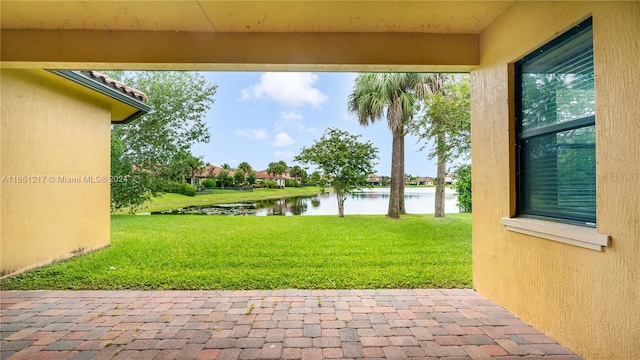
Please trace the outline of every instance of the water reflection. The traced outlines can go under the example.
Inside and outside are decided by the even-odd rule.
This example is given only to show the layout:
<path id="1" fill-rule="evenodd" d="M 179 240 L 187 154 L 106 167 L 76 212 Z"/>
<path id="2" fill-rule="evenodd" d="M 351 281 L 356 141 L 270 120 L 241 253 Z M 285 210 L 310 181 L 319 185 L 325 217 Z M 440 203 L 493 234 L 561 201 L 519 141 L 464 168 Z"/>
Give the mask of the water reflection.
<path id="1" fill-rule="evenodd" d="M 290 197 L 292 198 L 273 199 L 258 201 L 255 204 L 256 208 L 262 209 L 259 215 L 301 215 L 306 212 L 309 203 L 316 208 L 320 206 L 320 201 L 315 197 Z"/>
<path id="2" fill-rule="evenodd" d="M 283 199 L 259 201 L 255 203 L 257 210 L 255 215 L 264 216 L 279 215 L 283 216 L 300 215 L 337 215 L 337 201 L 334 194 L 325 193 L 314 196 L 304 197 L 296 197 Z M 369 189 L 351 195 L 345 202 L 345 214 L 386 214 L 388 206 L 389 188 Z M 420 214 L 429 214 L 434 212 L 435 188 L 411 188 L 405 190 L 405 204 L 407 213 Z M 445 193 L 445 213 L 455 213 L 459 212 L 453 190 L 447 189 Z"/>
<path id="3" fill-rule="evenodd" d="M 254 203 L 230 204 L 203 206 L 196 206 L 160 212 L 155 214 L 191 214 L 214 215 L 229 215 L 233 216 L 246 215 L 269 216 L 316 215 L 338 215 L 337 202 L 334 194 L 326 192 L 315 196 L 284 198 L 258 201 Z M 368 189 L 351 195 L 345 202 L 345 215 L 370 214 L 387 214 L 389 194 L 389 188 L 382 189 Z M 405 206 L 408 214 L 433 214 L 434 208 L 435 188 L 410 188 L 405 190 Z M 459 212 L 456 202 L 456 198 L 453 190 L 449 189 L 445 190 L 445 213 L 455 213 Z"/>

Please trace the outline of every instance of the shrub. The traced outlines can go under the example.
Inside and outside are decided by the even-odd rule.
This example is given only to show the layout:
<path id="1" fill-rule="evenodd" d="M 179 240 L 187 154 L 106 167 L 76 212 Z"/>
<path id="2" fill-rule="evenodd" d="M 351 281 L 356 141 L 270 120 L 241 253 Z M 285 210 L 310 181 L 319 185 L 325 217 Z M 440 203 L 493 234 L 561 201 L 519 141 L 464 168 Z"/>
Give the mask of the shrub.
<path id="1" fill-rule="evenodd" d="M 182 194 L 188 196 L 195 196 L 196 192 L 196 189 L 192 186 L 190 184 L 177 182 L 168 182 L 165 191 L 169 193 L 173 193 Z"/>
<path id="2" fill-rule="evenodd" d="M 235 173 L 233 177 L 234 184 L 237 186 L 244 184 L 246 178 L 244 173 L 243 171 L 238 169 Z"/>
<path id="3" fill-rule="evenodd" d="M 458 205 L 461 212 L 472 212 L 472 205 L 471 182 L 471 165 L 461 165 L 455 169 L 454 173 L 456 177 L 456 182 L 452 186 L 456 192 L 458 200 Z"/>
<path id="4" fill-rule="evenodd" d="M 257 180 L 256 175 L 252 172 L 247 176 L 246 181 L 248 184 L 253 185 L 255 184 Z"/>
<path id="5" fill-rule="evenodd" d="M 216 186 L 216 182 L 214 179 L 208 178 L 201 182 L 201 184 L 206 188 L 215 188 Z"/>
<path id="6" fill-rule="evenodd" d="M 233 184 L 233 179 L 229 174 L 229 172 L 225 170 L 221 170 L 218 175 L 216 179 L 216 183 L 218 187 L 222 187 L 222 188 L 230 186 Z"/>
<path id="7" fill-rule="evenodd" d="M 185 182 L 182 186 L 182 194 L 184 195 L 191 196 L 195 196 L 196 194 L 196 189 L 192 186 L 186 183 Z"/>
<path id="8" fill-rule="evenodd" d="M 278 186 L 277 182 L 272 180 L 259 180 L 254 186 L 254 187 L 259 188 L 280 188 L 280 186 Z"/>
<path id="9" fill-rule="evenodd" d="M 285 182 L 285 187 L 299 187 L 300 185 L 298 181 L 296 180 L 286 179 Z"/>

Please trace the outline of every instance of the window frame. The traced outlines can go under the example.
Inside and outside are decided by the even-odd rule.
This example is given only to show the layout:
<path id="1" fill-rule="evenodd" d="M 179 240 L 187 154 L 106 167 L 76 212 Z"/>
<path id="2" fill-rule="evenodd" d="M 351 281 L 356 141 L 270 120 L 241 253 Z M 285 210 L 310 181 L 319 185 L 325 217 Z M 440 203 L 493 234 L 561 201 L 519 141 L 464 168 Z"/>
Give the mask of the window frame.
<path id="1" fill-rule="evenodd" d="M 522 144 L 527 140 L 539 137 L 592 126 L 596 130 L 595 114 L 558 123 L 543 126 L 539 126 L 529 130 L 523 130 L 523 84 L 522 80 L 523 70 L 523 65 L 528 60 L 537 58 L 541 55 L 572 38 L 582 34 L 587 26 L 593 31 L 593 18 L 589 17 L 530 53 L 514 63 L 515 123 L 515 158 L 516 214 L 521 217 L 545 220 L 567 224 L 595 228 L 597 219 L 592 222 L 572 219 L 566 217 L 532 213 L 528 213 L 522 209 L 524 198 L 523 180 L 524 156 Z M 595 158 L 593 162 L 595 168 Z"/>
<path id="2" fill-rule="evenodd" d="M 520 151 L 522 138 L 522 103 L 523 99 L 522 88 L 522 61 L 556 46 L 570 37 L 580 33 L 586 24 L 590 24 L 592 33 L 594 28 L 591 16 L 535 50 L 518 61 L 512 63 L 513 85 L 512 91 L 514 108 L 513 119 L 514 130 L 512 142 L 514 154 L 512 158 L 514 169 L 513 178 L 515 186 L 513 190 L 515 217 L 502 217 L 501 222 L 507 231 L 515 232 L 598 251 L 610 245 L 610 235 L 597 232 L 595 223 L 592 227 L 584 222 L 578 222 L 565 219 L 526 214 L 521 213 L 521 170 L 522 155 Z M 547 133 L 556 133 L 591 126 L 596 130 L 595 114 L 588 116 L 529 130 L 524 132 L 527 136 L 540 136 Z"/>

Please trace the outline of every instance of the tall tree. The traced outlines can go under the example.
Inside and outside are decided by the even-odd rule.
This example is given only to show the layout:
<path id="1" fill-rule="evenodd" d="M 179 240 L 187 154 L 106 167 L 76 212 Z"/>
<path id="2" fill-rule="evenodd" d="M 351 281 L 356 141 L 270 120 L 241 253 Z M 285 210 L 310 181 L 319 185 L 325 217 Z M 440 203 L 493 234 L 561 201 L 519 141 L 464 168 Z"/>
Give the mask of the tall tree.
<path id="1" fill-rule="evenodd" d="M 204 164 L 202 158 L 193 156 L 194 155 L 189 154 L 189 155 L 186 162 L 191 180 L 191 184 L 192 186 L 196 186 L 195 181 L 195 177 L 202 171 Z"/>
<path id="2" fill-rule="evenodd" d="M 435 74 L 435 81 L 430 83 L 429 95 L 424 103 L 423 116 L 413 121 L 408 130 L 422 140 L 435 142 L 435 147 L 428 155 L 429 159 L 437 158 L 437 170 L 435 202 L 435 217 L 444 217 L 444 199 L 446 168 L 448 161 L 463 157 L 468 157 L 470 150 L 470 88 L 468 75 L 455 77 L 449 74 Z"/>
<path id="3" fill-rule="evenodd" d="M 236 186 L 243 185 L 245 184 L 246 178 L 244 171 L 237 169 L 234 174 L 233 177 L 234 183 Z"/>
<path id="4" fill-rule="evenodd" d="M 290 172 L 290 176 L 296 179 L 297 181 L 302 182 L 307 176 L 307 174 L 305 170 L 299 166 L 296 165 L 291 168 Z"/>
<path id="5" fill-rule="evenodd" d="M 151 199 L 152 195 L 157 193 L 160 187 L 156 182 L 154 177 L 149 173 L 135 168 L 126 153 L 126 146 L 120 138 L 115 137 L 111 137 L 111 175 L 115 181 L 111 181 L 110 188 L 110 208 L 112 213 L 124 208 L 128 208 L 130 213 L 134 213 L 136 209 L 141 208 L 145 202 Z"/>
<path id="6" fill-rule="evenodd" d="M 157 169 L 153 174 L 167 181 L 172 181 L 185 182 L 187 175 L 191 184 L 195 186 L 195 177 L 203 168 L 204 164 L 201 157 L 197 157 L 186 151 L 180 151 L 173 156 L 169 161 L 168 165 Z"/>
<path id="7" fill-rule="evenodd" d="M 279 172 L 280 175 L 284 175 L 287 172 L 288 166 L 283 160 L 279 160 L 277 164 L 278 164 L 278 168 Z"/>
<path id="8" fill-rule="evenodd" d="M 287 169 L 287 164 L 283 161 L 279 161 L 277 162 L 273 162 L 269 163 L 266 171 L 268 175 L 276 176 L 281 179 L 284 174 L 286 173 Z"/>
<path id="9" fill-rule="evenodd" d="M 393 137 L 392 146 L 391 187 L 387 217 L 398 219 L 405 212 L 404 201 L 404 146 L 405 124 L 412 119 L 418 101 L 423 98 L 428 90 L 428 83 L 433 80 L 431 74 L 415 73 L 362 73 L 356 79 L 352 92 L 349 96 L 348 107 L 350 112 L 357 114 L 361 125 L 366 126 L 381 119 L 386 116 L 387 122 Z"/>
<path id="10" fill-rule="evenodd" d="M 322 180 L 321 175 L 318 171 L 313 171 L 310 176 L 310 181 L 316 185 L 316 186 L 320 186 L 321 180 Z"/>
<path id="11" fill-rule="evenodd" d="M 253 185 L 256 183 L 257 179 L 255 172 L 250 172 L 246 177 L 246 181 L 249 185 Z"/>
<path id="12" fill-rule="evenodd" d="M 160 177 L 163 180 L 169 182 L 184 182 L 186 178 L 184 177 L 190 174 L 188 163 L 189 158 L 193 155 L 186 151 L 180 151 L 176 153 L 168 160 L 166 165 L 156 167 L 155 171 L 152 172 L 154 176 Z"/>
<path id="13" fill-rule="evenodd" d="M 245 175 L 246 176 L 250 175 L 253 171 L 251 165 L 247 162 L 242 161 L 238 166 L 237 169 L 242 170 Z"/>
<path id="14" fill-rule="evenodd" d="M 234 173 L 234 178 L 238 177 L 239 182 L 243 184 L 247 182 L 248 182 L 247 179 L 249 175 L 253 174 L 253 171 L 251 165 L 247 162 L 242 161 L 238 166 L 237 169 L 242 176 L 242 178 L 240 178 L 240 174 L 239 176 L 237 171 L 235 175 Z"/>
<path id="15" fill-rule="evenodd" d="M 216 177 L 216 184 L 223 188 L 232 185 L 234 179 L 230 175 L 228 171 L 224 169 L 220 170 L 220 171 Z"/>
<path id="16" fill-rule="evenodd" d="M 210 134 L 204 119 L 207 111 L 214 102 L 217 85 L 209 84 L 201 74 L 194 72 L 161 71 L 125 72 L 107 72 L 110 77 L 124 82 L 148 95 L 147 103 L 152 109 L 149 113 L 127 124 L 112 125 L 111 137 L 118 140 L 113 143 L 120 147 L 111 149 L 121 155 L 115 158 L 130 164 L 132 169 L 139 174 L 144 174 L 148 178 L 156 176 L 155 181 L 142 181 L 127 192 L 128 199 L 115 200 L 114 195 L 117 191 L 112 183 L 112 211 L 127 206 L 131 210 L 142 205 L 143 201 L 149 194 L 155 195 L 165 187 L 160 184 L 163 171 L 170 167 L 173 159 L 181 153 L 190 153 L 191 145 L 210 141 Z"/>
<path id="17" fill-rule="evenodd" d="M 360 135 L 353 135 L 347 132 L 333 128 L 328 128 L 321 138 L 308 148 L 303 147 L 300 154 L 294 160 L 304 164 L 312 164 L 318 167 L 334 189 L 338 203 L 338 217 L 344 217 L 344 205 L 347 195 L 360 188 L 373 186 L 367 181 L 368 175 L 372 173 L 377 159 L 378 149 L 369 141 L 365 143 L 359 142 Z"/>

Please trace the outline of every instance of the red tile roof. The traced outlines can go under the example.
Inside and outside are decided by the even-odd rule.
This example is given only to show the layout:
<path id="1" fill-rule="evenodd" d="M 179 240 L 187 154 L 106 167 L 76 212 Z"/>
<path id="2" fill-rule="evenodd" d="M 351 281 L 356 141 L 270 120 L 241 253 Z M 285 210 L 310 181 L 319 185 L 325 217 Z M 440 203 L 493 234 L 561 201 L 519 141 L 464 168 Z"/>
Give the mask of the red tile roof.
<path id="1" fill-rule="evenodd" d="M 208 165 L 201 169 L 200 173 L 199 173 L 194 176 L 201 178 L 213 177 L 217 177 L 220 171 L 224 170 L 228 172 L 229 176 L 235 176 L 235 170 L 226 170 L 220 167 L 213 165 Z M 282 176 L 274 175 L 270 175 L 265 171 L 260 171 L 252 170 L 256 177 L 256 179 L 262 180 L 269 179 L 277 179 L 281 178 L 287 180 L 287 179 L 291 180 L 293 178 L 287 174 L 283 174 Z"/>
<path id="2" fill-rule="evenodd" d="M 212 165 L 209 165 L 202 168 L 199 174 L 196 174 L 196 177 L 200 177 L 204 178 L 211 177 L 217 177 L 218 175 L 223 169 L 220 167 Z M 226 170 L 229 174 L 230 176 L 234 176 L 235 172 L 231 170 Z"/>
<path id="3" fill-rule="evenodd" d="M 143 102 L 147 100 L 147 95 L 139 90 L 135 89 L 120 81 L 111 78 L 107 75 L 97 71 L 81 71 L 82 74 L 89 77 L 94 80 L 99 82 L 135 99 Z"/>

